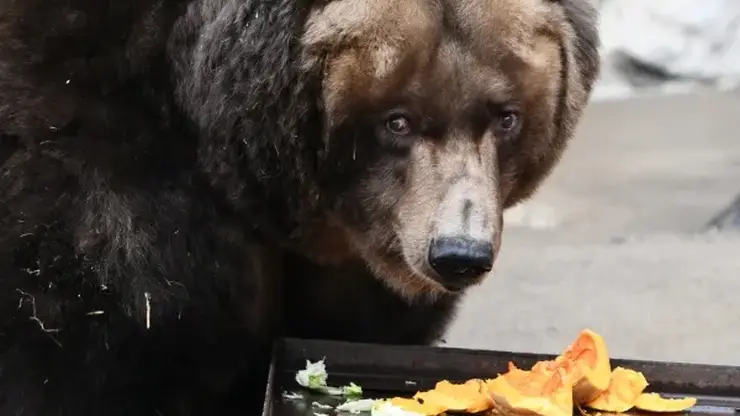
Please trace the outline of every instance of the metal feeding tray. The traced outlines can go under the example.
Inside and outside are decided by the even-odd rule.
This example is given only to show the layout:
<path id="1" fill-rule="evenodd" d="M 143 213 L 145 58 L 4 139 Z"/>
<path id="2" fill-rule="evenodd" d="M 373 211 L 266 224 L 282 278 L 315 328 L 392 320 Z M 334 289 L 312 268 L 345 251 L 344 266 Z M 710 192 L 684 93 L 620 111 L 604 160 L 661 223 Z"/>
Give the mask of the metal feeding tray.
<path id="1" fill-rule="evenodd" d="M 393 346 L 296 339 L 281 339 L 276 342 L 266 390 L 263 416 L 306 416 L 339 414 L 327 407 L 339 405 L 344 399 L 310 393 L 300 388 L 295 381 L 296 372 L 305 368 L 307 359 L 313 362 L 325 359 L 330 385 L 339 386 L 353 382 L 363 387 L 365 399 L 397 396 L 412 396 L 416 391 L 433 388 L 436 382 L 443 379 L 458 383 L 471 378 L 490 378 L 507 370 L 508 361 L 512 361 L 520 367 L 528 367 L 541 360 L 553 359 L 551 355 L 419 346 Z M 642 372 L 650 383 L 648 391 L 677 396 L 690 395 L 698 398 L 698 404 L 687 413 L 694 415 L 740 415 L 740 367 L 612 359 L 612 366 L 622 366 Z M 284 392 L 300 393 L 303 398 L 284 398 Z"/>

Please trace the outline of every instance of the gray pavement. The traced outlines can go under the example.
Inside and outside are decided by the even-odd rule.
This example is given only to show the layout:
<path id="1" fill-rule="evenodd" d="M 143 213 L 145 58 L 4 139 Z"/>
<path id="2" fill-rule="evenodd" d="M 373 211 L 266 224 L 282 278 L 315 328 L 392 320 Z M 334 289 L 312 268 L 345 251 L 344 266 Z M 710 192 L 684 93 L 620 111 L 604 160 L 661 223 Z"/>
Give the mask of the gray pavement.
<path id="1" fill-rule="evenodd" d="M 533 200 L 507 213 L 504 243 L 494 276 L 469 294 L 446 338 L 448 346 L 555 353 L 567 345 L 584 326 L 604 334 L 614 357 L 740 365 L 740 233 L 699 233 L 709 220 L 734 200 L 740 189 L 740 92 L 644 98 L 628 101 L 595 103 L 589 108 L 577 136 L 562 163 Z"/>

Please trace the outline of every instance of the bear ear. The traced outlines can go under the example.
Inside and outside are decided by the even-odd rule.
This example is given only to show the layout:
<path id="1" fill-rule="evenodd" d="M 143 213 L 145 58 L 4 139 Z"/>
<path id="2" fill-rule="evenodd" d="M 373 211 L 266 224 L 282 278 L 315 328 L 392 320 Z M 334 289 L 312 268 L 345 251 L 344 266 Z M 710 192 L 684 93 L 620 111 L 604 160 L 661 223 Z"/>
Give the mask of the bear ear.
<path id="1" fill-rule="evenodd" d="M 588 91 L 590 90 L 600 70 L 600 59 L 598 50 L 601 42 L 598 26 L 599 14 L 596 0 L 545 0 L 551 3 L 556 4 L 563 9 L 567 22 L 572 29 L 574 38 L 571 40 L 571 44 L 574 49 L 573 53 L 577 62 L 577 66 Z"/>

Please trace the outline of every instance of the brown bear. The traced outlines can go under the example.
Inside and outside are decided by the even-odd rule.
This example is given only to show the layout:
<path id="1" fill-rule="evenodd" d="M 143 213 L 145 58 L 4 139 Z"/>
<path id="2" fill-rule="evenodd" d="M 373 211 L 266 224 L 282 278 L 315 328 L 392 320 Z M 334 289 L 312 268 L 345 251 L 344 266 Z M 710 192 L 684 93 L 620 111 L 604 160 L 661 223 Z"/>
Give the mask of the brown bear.
<path id="1" fill-rule="evenodd" d="M 397 344 L 429 344 L 441 337 L 463 292 L 489 275 L 501 242 L 503 210 L 532 195 L 559 159 L 586 104 L 599 68 L 596 10 L 589 0 L 0 0 L 0 414 L 19 416 L 160 416 L 258 414 L 271 343 L 277 335 Z"/>

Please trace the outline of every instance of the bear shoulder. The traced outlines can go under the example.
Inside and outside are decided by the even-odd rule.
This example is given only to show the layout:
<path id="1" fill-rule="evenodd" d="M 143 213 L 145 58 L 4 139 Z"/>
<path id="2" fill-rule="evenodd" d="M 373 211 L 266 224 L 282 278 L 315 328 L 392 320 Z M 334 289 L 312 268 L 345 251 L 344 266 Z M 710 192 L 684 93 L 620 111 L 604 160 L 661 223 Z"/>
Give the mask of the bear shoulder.
<path id="1" fill-rule="evenodd" d="M 60 412 L 80 415 L 94 408 L 99 415 L 154 414 L 155 408 L 167 415 L 216 412 L 239 371 L 252 362 L 255 374 L 264 374 L 272 331 L 274 289 L 268 283 L 276 280 L 278 249 L 271 248 L 250 232 L 254 219 L 239 215 L 220 189 L 215 189 L 207 171 L 198 166 L 198 128 L 179 110 L 172 80 L 170 39 L 189 2 L 144 0 L 125 2 L 28 0 L 1 3 L 0 42 L 0 331 L 6 337 L 0 352 L 0 413 L 39 416 Z M 174 48 L 193 48 L 184 43 Z M 122 388 L 132 395 L 126 400 Z M 179 407 L 188 402 L 189 411 Z"/>

